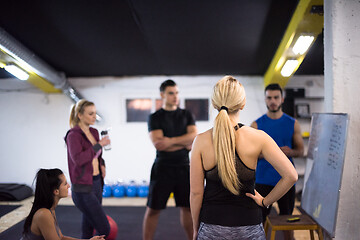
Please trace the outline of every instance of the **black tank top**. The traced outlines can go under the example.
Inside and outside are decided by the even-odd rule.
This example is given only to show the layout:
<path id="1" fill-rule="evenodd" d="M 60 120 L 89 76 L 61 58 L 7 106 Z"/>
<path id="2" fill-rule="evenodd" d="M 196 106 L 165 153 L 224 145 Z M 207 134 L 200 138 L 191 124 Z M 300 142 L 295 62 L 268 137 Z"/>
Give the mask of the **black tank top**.
<path id="1" fill-rule="evenodd" d="M 200 213 L 200 222 L 225 226 L 243 226 L 260 224 L 262 221 L 262 216 L 261 207 L 256 204 L 255 201 L 245 195 L 248 192 L 254 194 L 255 182 L 255 170 L 247 167 L 238 156 L 237 152 L 235 152 L 236 165 L 236 169 L 238 176 L 238 178 L 242 185 L 239 195 L 234 195 L 227 189 L 223 185 L 220 178 L 219 178 L 217 166 L 205 172 L 206 185 L 205 187 L 202 206 Z M 235 131 L 243 126 L 243 125 L 239 123 L 235 128 Z"/>

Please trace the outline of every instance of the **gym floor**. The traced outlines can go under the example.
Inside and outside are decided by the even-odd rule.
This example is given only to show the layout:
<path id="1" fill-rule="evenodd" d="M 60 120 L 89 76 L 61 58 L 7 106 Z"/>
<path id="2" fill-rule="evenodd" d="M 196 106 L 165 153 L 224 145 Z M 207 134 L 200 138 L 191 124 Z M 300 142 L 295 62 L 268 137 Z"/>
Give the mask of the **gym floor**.
<path id="1" fill-rule="evenodd" d="M 31 208 L 33 200 L 33 196 L 29 198 L 18 202 L 8 202 L 0 201 L 0 205 L 21 205 L 18 208 L 1 217 L 0 220 L 0 233 L 6 230 L 24 219 L 28 214 Z M 103 198 L 103 206 L 146 206 L 146 198 L 116 198 L 112 197 L 110 198 Z M 306 240 L 310 239 L 309 231 L 305 230 L 298 230 L 294 232 L 294 236 L 296 240 Z M 60 200 L 59 205 L 74 205 L 71 196 Z M 296 207 L 300 205 L 300 202 L 297 201 L 295 204 L 295 208 L 293 214 L 301 214 Z M 167 204 L 169 206 L 175 206 L 174 198 L 170 198 Z M 277 210 L 276 202 L 273 207 Z M 315 235 L 317 240 L 318 238 L 317 233 Z"/>

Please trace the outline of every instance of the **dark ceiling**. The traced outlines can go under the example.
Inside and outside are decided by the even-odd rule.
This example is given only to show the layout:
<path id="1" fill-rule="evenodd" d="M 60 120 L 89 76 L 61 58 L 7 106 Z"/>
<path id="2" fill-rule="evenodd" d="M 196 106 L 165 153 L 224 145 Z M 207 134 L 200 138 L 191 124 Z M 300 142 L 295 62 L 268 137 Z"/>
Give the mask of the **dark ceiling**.
<path id="1" fill-rule="evenodd" d="M 67 77 L 121 76 L 140 75 L 220 75 L 224 74 L 243 75 L 263 75 L 272 59 L 295 9 L 298 1 L 280 0 L 212 0 L 205 1 L 153 0 L 111 0 L 105 1 L 95 0 L 55 1 L 23 1 L 13 0 L 3 2 L 0 17 L 0 26 L 34 53 L 58 71 L 64 72 Z M 323 74 L 324 62 L 323 34 L 321 34 L 306 57 L 296 74 Z M 10 77 L 5 71 L 0 69 L 0 78 Z"/>

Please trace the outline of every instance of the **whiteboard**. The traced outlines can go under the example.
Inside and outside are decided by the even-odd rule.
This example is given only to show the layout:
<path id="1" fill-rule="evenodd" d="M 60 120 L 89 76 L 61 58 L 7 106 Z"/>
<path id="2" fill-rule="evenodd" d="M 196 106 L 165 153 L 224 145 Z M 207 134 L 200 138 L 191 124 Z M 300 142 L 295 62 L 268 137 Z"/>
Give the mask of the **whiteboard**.
<path id="1" fill-rule="evenodd" d="M 335 236 L 335 229 L 341 183 L 344 161 L 348 123 L 348 114 L 323 113 L 312 113 L 311 129 L 308 149 L 307 162 L 301 205 L 302 209 L 308 214 L 333 237 Z"/>

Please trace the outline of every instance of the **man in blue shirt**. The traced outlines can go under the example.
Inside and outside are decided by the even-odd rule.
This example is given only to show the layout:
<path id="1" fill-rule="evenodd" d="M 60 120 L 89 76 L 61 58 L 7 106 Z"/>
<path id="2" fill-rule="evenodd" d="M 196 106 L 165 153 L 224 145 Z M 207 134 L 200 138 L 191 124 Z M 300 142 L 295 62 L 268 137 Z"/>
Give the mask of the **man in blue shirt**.
<path id="1" fill-rule="evenodd" d="M 271 136 L 293 164 L 292 157 L 303 157 L 304 147 L 299 122 L 282 111 L 282 105 L 284 101 L 283 92 L 279 84 L 270 84 L 265 89 L 265 101 L 268 111 L 266 113 L 251 124 L 252 127 L 262 130 Z M 260 154 L 256 170 L 256 189 L 261 195 L 266 196 L 274 187 L 281 177 L 273 167 Z M 277 201 L 281 215 L 290 215 L 293 211 L 295 200 L 295 186 L 293 186 L 282 198 Z M 267 216 L 270 212 L 271 206 L 267 208 L 263 208 L 263 221 L 265 221 Z M 292 239 L 292 233 L 289 233 L 286 239 Z"/>

